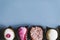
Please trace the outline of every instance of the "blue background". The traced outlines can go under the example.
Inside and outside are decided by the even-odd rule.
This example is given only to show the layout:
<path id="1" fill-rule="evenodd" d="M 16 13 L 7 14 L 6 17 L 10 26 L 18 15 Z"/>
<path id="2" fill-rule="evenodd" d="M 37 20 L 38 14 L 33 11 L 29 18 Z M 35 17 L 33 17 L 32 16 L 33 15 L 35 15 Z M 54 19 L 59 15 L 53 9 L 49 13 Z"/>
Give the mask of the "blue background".
<path id="1" fill-rule="evenodd" d="M 0 0 L 0 24 L 7 26 L 11 25 L 24 24 L 30 24 L 39 25 L 46 26 L 55 27 L 59 25 L 60 25 L 60 0 Z"/>

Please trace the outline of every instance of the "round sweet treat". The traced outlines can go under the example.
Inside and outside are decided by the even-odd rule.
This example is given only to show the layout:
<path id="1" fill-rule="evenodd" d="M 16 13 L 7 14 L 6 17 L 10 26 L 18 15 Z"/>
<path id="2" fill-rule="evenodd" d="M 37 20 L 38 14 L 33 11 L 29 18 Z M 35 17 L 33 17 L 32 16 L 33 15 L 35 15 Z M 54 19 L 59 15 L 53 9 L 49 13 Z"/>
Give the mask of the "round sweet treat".
<path id="1" fill-rule="evenodd" d="M 8 29 L 5 29 L 4 34 L 4 38 L 7 40 L 13 40 L 15 36 L 15 35 L 14 31 L 10 28 L 6 28 Z"/>
<path id="2" fill-rule="evenodd" d="M 30 31 L 30 35 L 32 40 L 42 40 L 43 38 L 43 32 L 42 28 L 38 27 L 32 27 Z"/>
<path id="3" fill-rule="evenodd" d="M 27 40 L 27 28 L 23 27 L 20 27 L 18 30 L 18 35 L 19 33 L 20 40 Z"/>
<path id="4" fill-rule="evenodd" d="M 58 32 L 54 29 L 49 29 L 51 30 L 48 30 L 46 35 L 48 40 L 56 40 L 58 36 Z"/>

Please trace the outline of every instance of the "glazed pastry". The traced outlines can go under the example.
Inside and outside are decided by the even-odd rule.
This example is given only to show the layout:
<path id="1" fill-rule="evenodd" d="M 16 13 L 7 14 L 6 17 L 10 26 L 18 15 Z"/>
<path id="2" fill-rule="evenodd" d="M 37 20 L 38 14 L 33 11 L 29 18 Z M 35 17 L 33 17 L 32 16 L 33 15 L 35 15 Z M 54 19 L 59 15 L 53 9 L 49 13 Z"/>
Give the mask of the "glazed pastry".
<path id="1" fill-rule="evenodd" d="M 7 28 L 6 30 L 5 28 L 4 34 L 4 38 L 7 40 L 13 40 L 15 38 L 15 34 L 13 30 L 11 28 Z"/>
<path id="2" fill-rule="evenodd" d="M 32 40 L 43 40 L 43 32 L 42 28 L 35 26 L 37 27 L 32 27 L 30 31 L 30 35 Z"/>
<path id="3" fill-rule="evenodd" d="M 20 27 L 18 30 L 18 35 L 19 33 L 20 40 L 27 40 L 27 28 L 23 27 Z"/>
<path id="4" fill-rule="evenodd" d="M 58 32 L 54 29 L 49 29 L 51 30 L 48 30 L 46 35 L 48 40 L 56 40 L 58 36 Z"/>

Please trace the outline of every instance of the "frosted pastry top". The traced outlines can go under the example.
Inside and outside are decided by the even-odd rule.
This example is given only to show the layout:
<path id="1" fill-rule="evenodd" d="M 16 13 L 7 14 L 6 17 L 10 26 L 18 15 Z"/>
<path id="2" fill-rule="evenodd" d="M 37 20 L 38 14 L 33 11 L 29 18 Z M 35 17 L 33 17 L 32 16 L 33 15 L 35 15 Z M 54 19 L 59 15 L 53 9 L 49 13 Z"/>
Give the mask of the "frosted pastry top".
<path id="1" fill-rule="evenodd" d="M 13 40 L 15 36 L 15 34 L 13 30 L 9 28 L 7 28 L 4 32 L 4 38 L 7 40 Z"/>
<path id="2" fill-rule="evenodd" d="M 47 31 L 47 39 L 50 40 L 56 40 L 58 36 L 58 32 L 54 29 L 51 29 Z"/>

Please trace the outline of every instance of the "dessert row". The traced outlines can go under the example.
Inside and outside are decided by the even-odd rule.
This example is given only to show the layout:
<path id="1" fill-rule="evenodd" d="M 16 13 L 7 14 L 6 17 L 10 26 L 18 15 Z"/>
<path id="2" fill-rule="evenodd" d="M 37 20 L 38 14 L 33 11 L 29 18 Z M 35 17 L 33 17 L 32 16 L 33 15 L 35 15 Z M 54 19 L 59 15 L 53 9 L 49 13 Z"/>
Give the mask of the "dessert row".
<path id="1" fill-rule="evenodd" d="M 17 28 L 18 27 L 14 28 L 11 26 L 8 27 L 0 29 L 0 40 L 60 40 L 60 26 L 59 26 L 56 28 L 45 27 L 47 28 L 45 29 L 41 26 L 30 26 L 32 27 L 24 26 L 20 26 Z"/>

